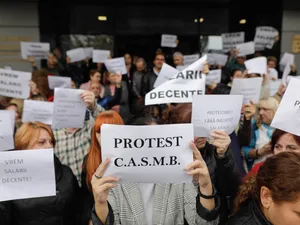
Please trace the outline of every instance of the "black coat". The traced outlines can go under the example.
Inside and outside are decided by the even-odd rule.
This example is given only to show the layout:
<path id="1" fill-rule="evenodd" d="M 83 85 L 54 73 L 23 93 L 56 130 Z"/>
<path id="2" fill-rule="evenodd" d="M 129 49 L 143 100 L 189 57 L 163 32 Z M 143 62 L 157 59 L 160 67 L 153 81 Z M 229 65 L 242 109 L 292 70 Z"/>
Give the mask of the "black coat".
<path id="1" fill-rule="evenodd" d="M 81 210 L 80 208 L 82 204 L 77 180 L 72 171 L 69 167 L 62 165 L 58 158 L 54 157 L 55 167 L 56 189 L 56 196 L 26 199 L 0 202 L 0 225 L 5 225 L 73 225 L 81 223 Z"/>
<path id="2" fill-rule="evenodd" d="M 252 198 L 248 203 L 243 206 L 242 207 L 235 215 L 231 217 L 227 224 L 228 225 L 272 225 L 266 218 L 255 201 Z"/>

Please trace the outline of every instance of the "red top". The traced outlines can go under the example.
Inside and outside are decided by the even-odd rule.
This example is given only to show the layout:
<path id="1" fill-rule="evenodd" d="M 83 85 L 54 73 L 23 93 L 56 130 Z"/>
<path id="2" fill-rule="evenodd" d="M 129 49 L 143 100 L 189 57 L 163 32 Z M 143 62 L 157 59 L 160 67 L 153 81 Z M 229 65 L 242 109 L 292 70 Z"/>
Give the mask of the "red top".
<path id="1" fill-rule="evenodd" d="M 261 162 L 257 164 L 253 167 L 252 168 L 249 172 L 247 176 L 249 176 L 256 175 L 258 172 L 260 168 L 263 164 L 265 162 Z"/>

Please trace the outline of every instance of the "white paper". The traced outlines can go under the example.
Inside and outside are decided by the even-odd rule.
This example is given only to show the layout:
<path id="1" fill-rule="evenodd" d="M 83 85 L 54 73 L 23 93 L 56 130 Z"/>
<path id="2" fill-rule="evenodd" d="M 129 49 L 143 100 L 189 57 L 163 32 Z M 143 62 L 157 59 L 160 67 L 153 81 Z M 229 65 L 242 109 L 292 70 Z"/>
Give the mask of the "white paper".
<path id="1" fill-rule="evenodd" d="M 227 62 L 228 58 L 228 56 L 224 54 L 213 53 L 212 56 L 214 60 L 215 64 L 216 65 L 220 65 L 225 66 Z"/>
<path id="2" fill-rule="evenodd" d="M 67 56 L 70 58 L 70 62 L 72 63 L 74 62 L 78 62 L 86 59 L 84 48 L 75 48 L 77 49 L 73 49 L 66 52 Z"/>
<path id="3" fill-rule="evenodd" d="M 27 60 L 28 58 L 28 57 L 32 56 L 36 58 L 37 59 L 47 59 L 50 51 L 50 45 L 49 43 L 31 42 L 20 42 L 21 48 L 21 54 L 22 58 Z"/>
<path id="4" fill-rule="evenodd" d="M 76 89 L 67 89 L 55 88 L 54 93 L 54 108 L 52 124 L 52 129 L 69 128 L 82 128 L 84 124 L 85 114 L 86 110 L 86 106 L 80 96 L 84 91 Z"/>
<path id="5" fill-rule="evenodd" d="M 288 63 L 285 67 L 284 72 L 283 70 L 282 80 L 284 85 L 287 86 L 288 80 L 287 82 L 287 78 L 291 71 L 291 65 L 289 64 Z"/>
<path id="6" fill-rule="evenodd" d="M 125 58 L 123 57 L 119 57 L 121 58 L 116 58 L 107 60 L 105 61 L 105 65 L 108 71 L 117 74 L 123 74 L 121 75 L 127 74 L 127 71 L 125 63 Z"/>
<path id="7" fill-rule="evenodd" d="M 45 124 L 52 125 L 53 111 L 53 106 L 54 106 L 53 102 L 36 101 L 30 100 L 25 100 L 24 103 L 24 107 L 23 111 L 22 120 L 23 123 L 28 122 L 33 122 L 38 121 Z"/>
<path id="8" fill-rule="evenodd" d="M 262 46 L 266 48 L 271 49 L 273 46 L 275 41 L 275 37 L 279 35 L 278 31 L 275 28 L 266 26 L 262 26 L 260 27 L 256 27 L 256 32 L 254 40 L 256 46 Z"/>
<path id="9" fill-rule="evenodd" d="M 189 146 L 190 141 L 194 139 L 193 132 L 193 124 L 187 124 L 166 125 L 144 126 L 133 126 L 111 125 L 105 124 L 101 126 L 101 133 L 102 159 L 110 157 L 110 163 L 103 176 L 114 176 L 120 178 L 120 183 L 192 183 L 192 177 L 187 175 L 183 168 L 193 161 L 193 156 L 192 151 Z"/>
<path id="10" fill-rule="evenodd" d="M 13 138 L 14 132 L 15 116 L 15 112 L 11 110 L 0 110 L 0 151 L 4 151 L 14 149 L 14 136 Z"/>
<path id="11" fill-rule="evenodd" d="M 92 58 L 93 56 L 93 47 L 85 47 L 84 50 L 85 54 L 85 58 Z"/>
<path id="12" fill-rule="evenodd" d="M 200 55 L 198 54 L 195 54 L 191 55 L 184 55 L 184 65 L 190 65 L 195 62 L 200 58 Z"/>
<path id="13" fill-rule="evenodd" d="M 282 82 L 282 80 L 280 79 L 276 80 L 270 80 L 269 83 L 268 82 L 270 92 L 270 96 L 274 96 L 277 92 Z"/>
<path id="14" fill-rule="evenodd" d="M 8 70 L 12 70 L 12 67 L 10 66 L 4 66 L 4 69 Z"/>
<path id="15" fill-rule="evenodd" d="M 268 69 L 269 73 L 269 80 L 273 79 L 277 80 L 278 78 L 278 71 L 277 70 L 273 68 L 270 68 Z"/>
<path id="16" fill-rule="evenodd" d="M 300 80 L 292 78 L 282 99 L 274 117 L 271 124 L 271 127 L 279 129 L 295 135 L 300 137 L 300 103 L 299 94 Z"/>
<path id="17" fill-rule="evenodd" d="M 93 63 L 103 63 L 107 60 L 109 59 L 110 55 L 110 51 L 106 50 L 93 50 Z"/>
<path id="18" fill-rule="evenodd" d="M 251 78 L 245 79 L 237 78 L 233 80 L 232 86 L 230 94 L 233 95 L 244 95 L 243 104 L 249 104 L 251 99 L 256 105 L 259 102 L 261 91 L 263 80 L 264 79 L 260 77 L 258 78 Z"/>
<path id="19" fill-rule="evenodd" d="M 170 103 L 181 103 L 192 102 L 192 95 L 200 95 L 205 94 L 205 75 L 203 75 L 201 71 L 204 67 L 207 56 L 204 56 L 194 63 L 185 69 L 174 76 L 171 80 L 167 81 L 148 93 L 146 94 L 145 101 L 145 105 L 163 104 Z"/>
<path id="20" fill-rule="evenodd" d="M 267 58 L 265 57 L 258 57 L 245 61 L 245 65 L 247 70 L 248 70 L 248 74 L 252 74 L 255 73 L 263 75 L 264 73 L 266 76 L 267 72 Z"/>
<path id="21" fill-rule="evenodd" d="M 287 53 L 285 52 L 282 57 L 280 61 L 280 65 L 284 68 L 287 64 L 293 65 L 295 60 L 295 55 L 290 53 Z"/>
<path id="22" fill-rule="evenodd" d="M 222 50 L 223 48 L 222 36 L 208 36 L 208 47 L 206 47 L 210 50 Z"/>
<path id="23" fill-rule="evenodd" d="M 19 71 L 11 70 L 0 69 L 0 96 L 4 96 L 14 98 L 25 99 L 29 98 L 30 94 L 30 90 L 29 83 L 31 79 L 32 75 L 32 73 Z"/>
<path id="24" fill-rule="evenodd" d="M 155 88 L 167 81 L 171 79 L 170 78 L 179 73 L 179 70 L 178 70 L 171 66 L 165 63 L 164 63 L 158 76 L 154 84 L 154 86 Z"/>
<path id="25" fill-rule="evenodd" d="M 221 80 L 222 70 L 220 69 L 216 69 L 218 70 L 210 70 L 208 75 L 206 77 L 206 85 L 212 85 L 214 83 L 218 84 L 219 82 L 220 84 Z"/>
<path id="26" fill-rule="evenodd" d="M 182 71 L 188 67 L 190 65 L 183 65 L 181 66 L 176 66 L 176 69 L 180 71 Z"/>
<path id="27" fill-rule="evenodd" d="M 239 44 L 244 43 L 245 36 L 245 32 L 236 32 L 232 33 L 226 33 L 222 34 L 223 46 L 223 50 L 226 52 L 230 51 L 230 49 L 235 49 L 236 45 Z"/>
<path id="28" fill-rule="evenodd" d="M 177 46 L 177 36 L 175 35 L 171 35 L 163 34 L 161 38 L 161 47 L 165 47 L 176 48 Z"/>
<path id="29" fill-rule="evenodd" d="M 53 76 L 48 76 L 48 79 L 49 87 L 52 91 L 53 90 L 56 88 L 71 88 L 71 78 L 69 77 Z"/>
<path id="30" fill-rule="evenodd" d="M 243 100 L 243 95 L 203 95 L 201 96 L 194 96 L 193 100 L 192 109 L 192 123 L 194 126 L 194 136 L 201 137 L 210 137 L 210 133 L 214 130 L 224 130 L 227 134 L 231 134 L 235 129 L 237 127 L 240 120 L 241 111 Z"/>
<path id="31" fill-rule="evenodd" d="M 0 159 L 0 202 L 3 201 L 34 198 L 52 196 L 56 196 L 56 185 L 54 165 L 54 156 L 53 149 L 39 149 L 37 150 L 23 150 L 2 152 Z"/>
<path id="32" fill-rule="evenodd" d="M 296 79 L 300 79 L 300 75 L 296 75 L 298 76 L 287 76 L 285 84 L 283 81 L 283 84 L 288 85 L 292 78 Z"/>
<path id="33" fill-rule="evenodd" d="M 253 40 L 252 42 L 248 42 L 241 44 L 236 45 L 236 49 L 240 51 L 239 52 L 238 56 L 245 56 L 250 55 L 255 53 L 255 46 Z"/>

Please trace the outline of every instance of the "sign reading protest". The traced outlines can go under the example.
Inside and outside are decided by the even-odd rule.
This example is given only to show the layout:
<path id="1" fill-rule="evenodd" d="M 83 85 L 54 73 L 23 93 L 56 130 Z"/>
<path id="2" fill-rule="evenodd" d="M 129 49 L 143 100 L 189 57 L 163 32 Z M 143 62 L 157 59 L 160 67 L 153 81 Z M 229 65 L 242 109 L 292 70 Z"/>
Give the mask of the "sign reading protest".
<path id="1" fill-rule="evenodd" d="M 48 79 L 49 87 L 52 91 L 53 90 L 56 88 L 71 88 L 71 78 L 69 77 L 53 76 L 48 76 Z"/>
<path id="2" fill-rule="evenodd" d="M 264 49 L 265 48 L 271 49 L 273 46 L 275 41 L 275 37 L 279 35 L 278 31 L 275 28 L 266 26 L 259 26 L 261 27 L 256 27 L 256 32 L 255 36 L 254 41 L 256 47 Z"/>
<path id="3" fill-rule="evenodd" d="M 171 35 L 163 34 L 161 38 L 161 47 L 165 47 L 176 48 L 177 46 L 177 36 L 175 35 Z"/>
<path id="4" fill-rule="evenodd" d="M 165 63 L 164 63 L 158 76 L 153 86 L 156 88 L 157 87 L 165 82 L 169 80 L 175 75 L 179 73 L 179 70 L 178 70 L 171 66 Z"/>
<path id="5" fill-rule="evenodd" d="M 189 146 L 190 141 L 194 139 L 192 124 L 163 125 L 155 126 L 133 126 L 111 125 L 103 124 L 101 128 L 102 159 L 110 157 L 110 164 L 105 172 L 104 176 L 115 176 L 119 177 L 121 183 L 192 183 L 192 177 L 187 175 L 184 170 L 187 165 L 193 161 L 193 153 Z"/>
<path id="6" fill-rule="evenodd" d="M 200 95 L 205 94 L 205 78 L 206 76 L 202 74 L 201 70 L 203 69 L 207 56 L 204 56 L 194 63 L 186 68 L 175 75 L 168 81 L 162 84 L 153 90 L 146 94 L 145 101 L 145 105 L 149 105 L 171 103 L 181 103 L 192 102 L 192 95 Z"/>
<path id="7" fill-rule="evenodd" d="M 26 60 L 31 56 L 35 57 L 37 59 L 47 59 L 50 51 L 50 44 L 48 43 L 30 42 L 20 42 L 21 46 L 21 54 L 22 58 Z"/>
<path id="8" fill-rule="evenodd" d="M 297 136 L 300 136 L 300 104 L 299 89 L 300 81 L 299 79 L 292 78 L 280 103 L 279 108 L 278 108 L 274 117 L 271 124 L 271 127 L 279 129 L 293 134 Z"/>
<path id="9" fill-rule="evenodd" d="M 235 129 L 237 127 L 240 120 L 242 104 L 243 100 L 243 96 L 239 95 L 203 95 L 201 96 L 194 96 L 193 100 L 192 109 L 192 123 L 194 126 L 194 135 L 198 137 L 210 137 L 210 133 L 215 130 L 224 130 L 227 134 L 231 134 Z"/>
<path id="10" fill-rule="evenodd" d="M 41 122 L 45 124 L 52 125 L 53 109 L 53 102 L 36 101 L 30 100 L 25 100 L 24 103 L 24 107 L 23 111 L 22 120 L 23 123 L 28 122 L 33 122 L 37 121 Z"/>
<path id="11" fill-rule="evenodd" d="M 54 196 L 56 195 L 56 185 L 54 167 L 54 156 L 53 149 L 39 149 L 37 150 L 23 150 L 2 152 L 0 160 L 0 202 L 3 201 L 32 198 Z"/>
<path id="12" fill-rule="evenodd" d="M 77 49 L 73 49 L 66 52 L 67 56 L 70 58 L 70 62 L 72 63 L 74 62 L 78 62 L 86 59 L 86 55 L 84 54 L 86 54 L 84 48 L 75 48 Z"/>
<path id="13" fill-rule="evenodd" d="M 9 97 L 23 99 L 28 99 L 30 95 L 30 90 L 29 83 L 31 79 L 32 74 L 33 73 L 10 70 L 0 69 L 0 96 L 4 96 Z"/>
<path id="14" fill-rule="evenodd" d="M 93 63 L 103 63 L 107 60 L 109 59 L 110 55 L 110 51 L 108 50 L 93 50 Z"/>
<path id="15" fill-rule="evenodd" d="M 126 67 L 125 63 L 125 59 L 124 57 L 120 57 L 118 58 L 110 59 L 105 61 L 105 65 L 108 71 L 112 73 L 118 74 L 122 74 L 123 75 L 128 73 Z"/>
<path id="16" fill-rule="evenodd" d="M 52 124 L 52 129 L 69 128 L 82 128 L 84 123 L 86 108 L 86 106 L 80 96 L 84 91 L 75 89 L 67 89 L 55 88 L 54 95 L 54 108 Z"/>
<path id="17" fill-rule="evenodd" d="M 243 104 L 249 104 L 251 100 L 256 104 L 259 102 L 261 91 L 263 80 L 263 78 L 259 77 L 261 78 L 253 78 L 243 79 L 237 78 L 233 80 L 232 86 L 230 94 L 233 95 L 243 95 L 244 97 Z"/>
<path id="18" fill-rule="evenodd" d="M 14 149 L 14 139 L 13 134 L 14 136 L 15 118 L 15 112 L 11 110 L 0 110 L 0 151 L 4 151 Z"/>
<path id="19" fill-rule="evenodd" d="M 222 34 L 223 48 L 224 51 L 227 52 L 231 50 L 231 49 L 235 49 L 236 45 L 239 44 L 244 43 L 245 36 L 245 32 L 236 32 L 232 33 L 226 33 Z"/>
<path id="20" fill-rule="evenodd" d="M 247 70 L 248 70 L 248 74 L 255 74 L 266 75 L 267 73 L 267 58 L 265 57 L 258 57 L 245 61 L 245 65 Z"/>

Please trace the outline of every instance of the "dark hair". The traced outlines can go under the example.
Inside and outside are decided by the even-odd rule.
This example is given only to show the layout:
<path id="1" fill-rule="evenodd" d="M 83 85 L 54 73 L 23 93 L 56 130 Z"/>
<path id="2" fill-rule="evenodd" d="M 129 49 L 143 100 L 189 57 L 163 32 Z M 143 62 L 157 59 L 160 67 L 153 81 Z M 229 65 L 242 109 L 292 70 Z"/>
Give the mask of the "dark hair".
<path id="1" fill-rule="evenodd" d="M 271 140 L 272 151 L 274 151 L 275 147 L 276 144 L 281 137 L 282 136 L 285 134 L 291 134 L 293 137 L 295 141 L 299 146 L 300 144 L 300 136 L 297 136 L 295 135 L 282 130 L 276 129 L 273 133 Z"/>
<path id="2" fill-rule="evenodd" d="M 267 56 L 267 62 L 271 61 L 275 62 L 276 65 L 277 63 L 277 58 L 273 56 L 269 56 L 268 58 Z"/>
<path id="3" fill-rule="evenodd" d="M 93 75 L 98 72 L 99 73 L 101 74 L 101 71 L 96 69 L 94 69 L 90 71 L 89 74 L 90 78 L 91 76 L 95 76 Z"/>
<path id="4" fill-rule="evenodd" d="M 234 76 L 236 72 L 241 71 L 242 73 L 242 70 L 240 69 L 235 69 L 231 71 L 230 76 L 231 77 L 233 77 Z"/>
<path id="5" fill-rule="evenodd" d="M 222 83 L 218 83 L 220 84 L 217 84 L 216 88 L 212 90 L 211 94 L 227 95 L 229 95 L 231 90 L 231 89 L 232 88 L 227 85 Z"/>
<path id="6" fill-rule="evenodd" d="M 162 57 L 166 58 L 163 52 L 159 52 L 155 54 L 154 60 L 156 60 L 156 57 L 159 56 L 164 56 Z"/>
<path id="7" fill-rule="evenodd" d="M 156 118 L 153 117 L 148 115 L 149 116 L 137 116 L 132 118 L 128 121 L 127 121 L 126 125 L 146 125 L 157 124 L 157 122 Z"/>
<path id="8" fill-rule="evenodd" d="M 184 104 L 179 104 L 170 112 L 169 117 L 169 124 L 174 124 L 187 123 L 191 123 L 192 111 L 192 104 L 190 103 L 182 103 Z"/>
<path id="9" fill-rule="evenodd" d="M 260 168 L 257 175 L 250 176 L 246 181 L 240 188 L 239 193 L 235 201 L 235 211 L 238 211 L 242 205 L 246 204 L 252 197 L 260 204 L 260 191 L 262 187 L 267 187 L 271 192 L 272 198 L 275 203 L 288 202 L 297 201 L 297 195 L 300 191 L 300 154 L 295 152 L 282 152 L 267 159 L 264 163 Z"/>

